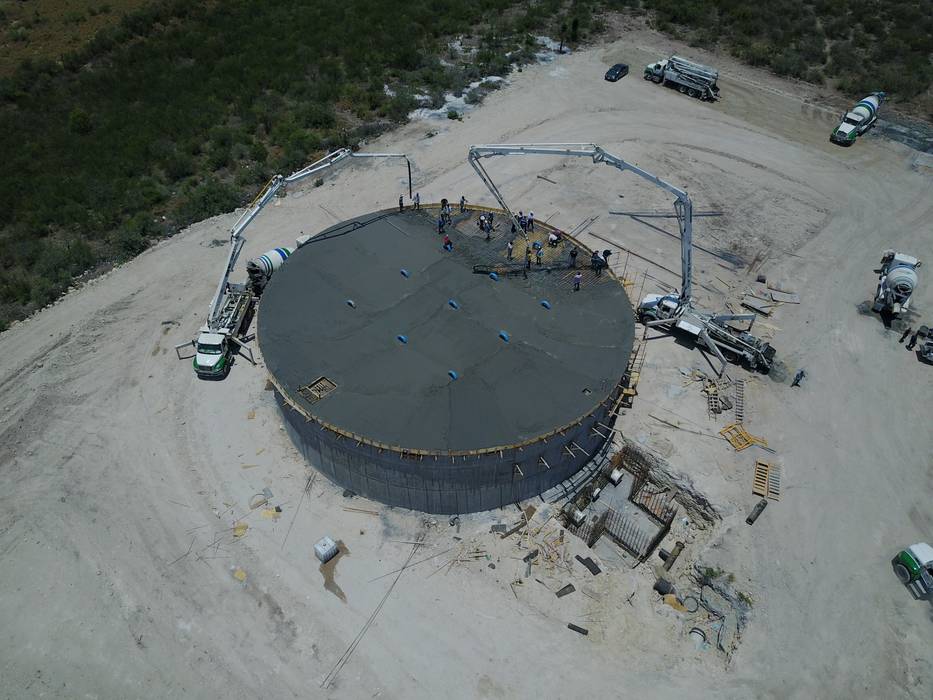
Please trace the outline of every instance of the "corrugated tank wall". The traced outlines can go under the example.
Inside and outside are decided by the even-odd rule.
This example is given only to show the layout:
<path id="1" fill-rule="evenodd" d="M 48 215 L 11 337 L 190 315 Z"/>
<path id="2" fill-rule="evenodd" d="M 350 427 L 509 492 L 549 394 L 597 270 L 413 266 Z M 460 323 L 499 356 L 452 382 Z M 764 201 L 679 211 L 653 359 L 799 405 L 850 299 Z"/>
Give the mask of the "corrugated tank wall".
<path id="1" fill-rule="evenodd" d="M 342 436 L 308 419 L 289 405 L 276 389 L 275 395 L 291 438 L 309 464 L 339 486 L 376 501 L 390 505 L 435 514 L 462 514 L 493 509 L 537 496 L 575 474 L 600 450 L 610 433 L 596 424 L 612 426 L 615 395 L 567 430 L 520 447 L 473 455 L 407 455 L 394 450 L 380 448 Z"/>

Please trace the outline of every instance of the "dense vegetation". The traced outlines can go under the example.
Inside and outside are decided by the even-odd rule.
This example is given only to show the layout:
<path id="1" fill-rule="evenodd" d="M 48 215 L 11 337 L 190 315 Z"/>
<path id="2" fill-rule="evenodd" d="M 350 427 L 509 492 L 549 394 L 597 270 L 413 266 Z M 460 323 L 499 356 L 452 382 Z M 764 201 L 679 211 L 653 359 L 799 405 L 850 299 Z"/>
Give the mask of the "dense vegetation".
<path id="1" fill-rule="evenodd" d="M 135 9 L 145 4 L 148 0 L 27 0 L 0 0 L 0 76 L 11 75 L 24 59 L 59 58 L 63 54 L 81 47 L 100 29 L 119 22 L 124 12 Z"/>
<path id="2" fill-rule="evenodd" d="M 122 15 L 142 0 L 79 1 L 37 0 L 28 28 L 20 6 L 13 21 L 0 0 L 0 21 L 8 24 L 7 44 L 32 57 L 0 78 L 0 150 L 6 158 L 0 181 L 0 328 L 54 299 L 78 274 L 136 255 L 154 241 L 200 219 L 243 205 L 273 173 L 290 171 L 330 148 L 353 144 L 400 121 L 417 105 L 441 106 L 444 93 L 533 59 L 537 46 L 532 34 L 544 33 L 573 44 L 600 30 L 602 9 L 646 13 L 655 27 L 700 46 L 723 48 L 752 64 L 813 82 L 833 81 L 853 97 L 882 88 L 898 99 L 928 100 L 933 79 L 933 13 L 930 0 L 775 0 L 764 4 L 747 0 L 410 0 L 402 4 L 379 0 L 223 0 L 155 0 Z M 30 33 L 55 24 L 50 17 L 70 27 L 99 27 L 88 40 L 63 43 L 80 48 L 56 55 L 46 43 L 32 51 Z M 475 103 L 496 84 L 485 83 L 465 96 Z"/>
<path id="3" fill-rule="evenodd" d="M 203 218 L 242 205 L 273 173 L 290 171 L 325 150 L 355 142 L 404 119 L 423 93 L 435 107 L 443 103 L 443 93 L 487 75 L 507 73 L 511 62 L 531 59 L 537 47 L 526 31 L 556 22 L 579 36 L 587 28 L 592 14 L 586 2 L 543 1 L 526 7 L 514 0 L 412 0 L 399 4 L 376 0 L 254 2 L 250 0 L 198 3 L 187 0 L 164 0 L 147 5 L 97 33 L 86 45 L 58 60 L 27 61 L 12 77 L 0 79 L 0 150 L 6 157 L 0 183 L 0 328 L 56 297 L 77 274 L 101 264 L 136 255 L 153 240 Z M 461 34 L 473 52 L 450 49 L 447 43 Z M 473 101 L 492 83 L 467 96 Z"/>
<path id="4" fill-rule="evenodd" d="M 929 95 L 933 71 L 933 0 L 771 0 L 767 2 L 753 2 L 749 0 L 643 0 L 642 5 L 654 11 L 656 29 L 681 36 L 698 46 L 721 46 L 751 65 L 770 67 L 777 74 L 819 83 L 831 79 L 839 89 L 855 99 L 875 90 L 885 90 L 901 101 Z M 923 103 L 933 119 L 933 100 L 927 99 Z M 635 5 L 637 0 L 620 4 Z"/>

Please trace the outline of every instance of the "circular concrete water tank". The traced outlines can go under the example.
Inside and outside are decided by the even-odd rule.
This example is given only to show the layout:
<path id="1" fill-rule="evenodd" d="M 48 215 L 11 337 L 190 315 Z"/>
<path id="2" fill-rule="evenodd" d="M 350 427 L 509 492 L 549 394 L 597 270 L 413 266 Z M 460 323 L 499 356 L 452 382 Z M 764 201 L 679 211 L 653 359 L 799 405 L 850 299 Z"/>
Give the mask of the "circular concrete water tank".
<path id="1" fill-rule="evenodd" d="M 536 496 L 571 476 L 600 451 L 611 431 L 633 342 L 634 310 L 617 277 L 605 271 L 599 278 L 587 267 L 581 291 L 574 293 L 569 248 L 576 243 L 585 259 L 586 249 L 565 236 L 557 248 L 548 247 L 541 265 L 507 260 L 508 231 L 504 229 L 488 241 L 476 225 L 478 211 L 456 216 L 448 230 L 454 250 L 445 251 L 434 224 L 438 212 L 426 206 L 419 212 L 378 211 L 326 229 L 293 253 L 270 280 L 260 305 L 257 336 L 290 435 L 308 462 L 338 485 L 383 503 L 433 513 L 465 513 L 490 509 Z M 532 237 L 546 241 L 551 228 L 538 224 Z"/>

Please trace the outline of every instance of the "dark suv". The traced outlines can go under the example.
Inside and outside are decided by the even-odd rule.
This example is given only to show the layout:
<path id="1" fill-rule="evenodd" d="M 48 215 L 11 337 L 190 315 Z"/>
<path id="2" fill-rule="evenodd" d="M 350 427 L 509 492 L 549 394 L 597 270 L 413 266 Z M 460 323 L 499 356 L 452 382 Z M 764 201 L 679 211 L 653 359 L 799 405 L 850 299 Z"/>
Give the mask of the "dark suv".
<path id="1" fill-rule="evenodd" d="M 621 63 L 612 66 L 605 75 L 605 80 L 612 82 L 614 82 L 627 75 L 629 71 L 628 65 Z"/>

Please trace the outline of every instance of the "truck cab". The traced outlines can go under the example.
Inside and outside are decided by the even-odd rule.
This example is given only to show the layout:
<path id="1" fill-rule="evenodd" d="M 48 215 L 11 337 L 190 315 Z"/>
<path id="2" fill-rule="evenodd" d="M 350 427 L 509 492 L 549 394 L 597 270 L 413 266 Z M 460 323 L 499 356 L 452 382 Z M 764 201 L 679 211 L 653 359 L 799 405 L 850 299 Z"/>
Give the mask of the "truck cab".
<path id="1" fill-rule="evenodd" d="M 226 336 L 220 333 L 201 332 L 196 341 L 196 354 L 193 360 L 193 367 L 198 377 L 204 379 L 224 379 L 229 372 L 231 363 L 231 349 Z"/>
<path id="2" fill-rule="evenodd" d="M 854 112 L 848 112 L 843 117 L 841 122 L 832 133 L 831 140 L 836 143 L 845 145 L 849 145 L 862 133 L 866 130 L 867 124 L 864 124 L 868 119 L 864 116 Z"/>
<path id="3" fill-rule="evenodd" d="M 646 80 L 650 80 L 656 83 L 661 83 L 664 78 L 664 72 L 667 66 L 668 62 L 666 59 L 652 64 L 648 64 L 645 68 L 644 73 L 644 77 Z"/>
<path id="4" fill-rule="evenodd" d="M 637 308 L 637 316 L 642 323 L 672 318 L 681 305 L 679 297 L 675 295 L 667 294 L 649 294 L 642 299 Z"/>
<path id="5" fill-rule="evenodd" d="M 892 562 L 895 573 L 900 581 L 908 587 L 917 598 L 926 598 L 933 590 L 933 547 L 926 543 L 917 543 L 898 553 Z"/>

